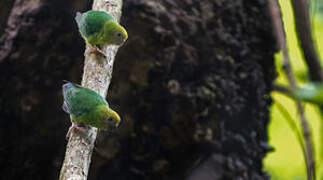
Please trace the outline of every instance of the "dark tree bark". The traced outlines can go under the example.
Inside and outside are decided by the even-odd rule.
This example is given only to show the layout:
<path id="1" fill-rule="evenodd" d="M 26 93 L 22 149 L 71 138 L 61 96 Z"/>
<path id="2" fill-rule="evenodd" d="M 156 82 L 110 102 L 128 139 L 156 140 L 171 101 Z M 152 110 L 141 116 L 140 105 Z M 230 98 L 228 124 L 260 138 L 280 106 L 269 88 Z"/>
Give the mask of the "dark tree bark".
<path id="1" fill-rule="evenodd" d="M 90 171 L 90 179 L 112 179 L 116 180 L 133 179 L 187 179 L 191 180 L 204 179 L 267 179 L 268 175 L 262 171 L 262 160 L 268 150 L 266 127 L 269 119 L 268 112 L 271 101 L 269 93 L 275 74 L 273 55 L 276 49 L 265 1 L 259 0 L 204 0 L 200 1 L 178 0 L 151 1 L 147 0 L 125 0 L 121 24 L 125 25 L 130 38 L 118 54 L 108 99 L 112 107 L 120 113 L 124 121 L 117 133 L 108 136 L 100 132 L 97 143 L 97 150 L 94 154 Z M 73 18 L 75 11 L 90 8 L 90 1 L 82 4 L 72 1 L 43 0 L 39 2 L 26 0 L 16 0 L 11 11 L 6 29 L 0 41 L 0 143 L 0 173 L 7 179 L 57 179 L 63 158 L 66 143 L 64 136 L 70 124 L 68 116 L 60 110 L 62 99 L 61 91 L 62 79 L 79 82 L 81 77 L 84 44 L 77 31 Z"/>
<path id="2" fill-rule="evenodd" d="M 6 26 L 9 14 L 10 14 L 10 11 L 14 2 L 15 1 L 9 0 L 2 0 L 0 3 L 0 11 L 1 9 L 0 14 L 0 36 L 1 36 Z"/>

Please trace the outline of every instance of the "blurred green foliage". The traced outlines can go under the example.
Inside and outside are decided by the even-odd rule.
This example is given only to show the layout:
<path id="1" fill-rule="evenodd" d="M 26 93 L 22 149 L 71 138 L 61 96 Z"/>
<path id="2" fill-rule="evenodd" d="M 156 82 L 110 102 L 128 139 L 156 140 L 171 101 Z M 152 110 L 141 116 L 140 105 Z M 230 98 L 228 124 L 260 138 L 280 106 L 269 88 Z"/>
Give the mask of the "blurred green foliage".
<path id="1" fill-rule="evenodd" d="M 269 172 L 271 174 L 272 180 L 306 179 L 306 174 L 305 163 L 302 151 L 295 134 L 291 129 L 286 120 L 279 110 L 275 101 L 283 105 L 288 110 L 299 130 L 300 130 L 300 123 L 296 107 L 295 102 L 286 96 L 277 92 L 273 92 L 272 95 L 274 102 L 271 108 L 270 115 L 271 121 L 268 128 L 269 136 L 269 142 L 275 150 L 267 155 L 267 156 L 264 160 L 264 170 Z M 293 16 L 292 8 L 289 0 L 279 0 L 282 10 L 283 19 L 286 33 L 288 46 L 292 67 L 298 83 L 300 85 L 308 81 L 307 73 L 307 69 L 297 41 Z M 323 159 L 323 148 L 322 144 L 323 136 L 323 126 L 321 114 L 319 110 L 316 106 L 309 104 L 305 104 L 305 112 L 311 128 L 312 132 L 315 149 L 315 154 L 317 174 L 318 179 L 323 179 L 323 166 L 320 164 Z M 323 37 L 323 23 L 323 0 L 311 0 L 312 9 L 311 10 L 312 17 L 311 18 L 314 38 L 320 57 L 323 58 Z M 281 84 L 288 85 L 286 77 L 282 70 L 282 57 L 280 52 L 275 56 L 277 68 L 278 76 L 275 82 Z"/>

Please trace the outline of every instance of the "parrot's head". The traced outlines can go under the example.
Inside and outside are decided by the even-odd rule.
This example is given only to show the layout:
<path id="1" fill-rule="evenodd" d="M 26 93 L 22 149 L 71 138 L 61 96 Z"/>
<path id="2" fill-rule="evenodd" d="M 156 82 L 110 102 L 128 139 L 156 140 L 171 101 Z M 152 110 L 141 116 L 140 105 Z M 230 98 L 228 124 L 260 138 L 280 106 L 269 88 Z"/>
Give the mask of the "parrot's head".
<path id="1" fill-rule="evenodd" d="M 109 43 L 117 45 L 121 45 L 128 39 L 128 35 L 127 32 L 124 27 L 123 27 L 115 22 L 111 21 L 110 23 L 113 23 L 108 27 L 110 28 L 107 28 L 109 32 L 105 34 L 109 40 Z"/>
<path id="2" fill-rule="evenodd" d="M 119 25 L 114 34 L 114 39 L 115 37 L 114 41 L 115 41 L 117 45 L 121 45 L 127 40 L 128 36 L 127 32 L 123 27 Z"/>
<path id="3" fill-rule="evenodd" d="M 106 115 L 106 119 L 108 123 L 108 125 L 107 129 L 109 130 L 113 130 L 119 127 L 119 126 L 121 122 L 120 116 L 113 110 L 108 107 L 106 113 L 107 113 Z"/>

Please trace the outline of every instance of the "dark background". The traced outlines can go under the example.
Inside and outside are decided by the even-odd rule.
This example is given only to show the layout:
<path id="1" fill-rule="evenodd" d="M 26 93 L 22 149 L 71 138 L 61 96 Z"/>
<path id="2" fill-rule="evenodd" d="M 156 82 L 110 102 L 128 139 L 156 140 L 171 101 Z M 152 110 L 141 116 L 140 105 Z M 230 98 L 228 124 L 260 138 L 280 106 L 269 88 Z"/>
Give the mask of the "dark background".
<path id="1" fill-rule="evenodd" d="M 270 149 L 267 140 L 268 111 L 271 101 L 269 93 L 275 74 L 273 55 L 276 49 L 265 0 L 165 0 L 161 1 L 141 0 L 124 0 L 121 23 L 129 32 L 129 39 L 119 51 L 115 63 L 112 81 L 107 98 L 112 107 L 118 111 L 124 121 L 119 131 L 112 135 L 100 133 L 96 145 L 97 149 L 93 155 L 89 179 L 139 180 L 154 179 L 168 180 L 187 179 L 191 180 L 236 179 L 268 179 L 269 175 L 262 171 L 262 159 Z M 69 117 L 61 110 L 62 98 L 61 86 L 63 79 L 80 83 L 83 69 L 84 42 L 78 32 L 74 18 L 76 11 L 85 11 L 91 9 L 92 1 L 41 0 L 37 1 L 23 0 L 0 0 L 0 179 L 31 179 L 35 180 L 58 179 L 60 168 L 64 158 L 66 142 L 65 135 L 70 125 Z"/>

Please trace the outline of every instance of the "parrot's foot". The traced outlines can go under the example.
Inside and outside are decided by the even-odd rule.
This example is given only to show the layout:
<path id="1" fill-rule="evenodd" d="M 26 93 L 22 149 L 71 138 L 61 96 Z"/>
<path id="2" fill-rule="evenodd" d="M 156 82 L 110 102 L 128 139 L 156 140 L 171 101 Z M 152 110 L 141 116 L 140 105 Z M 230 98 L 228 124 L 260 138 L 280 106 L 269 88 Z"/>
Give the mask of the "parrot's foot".
<path id="1" fill-rule="evenodd" d="M 66 135 L 66 137 L 67 141 L 70 136 L 73 130 L 77 130 L 83 133 L 87 132 L 86 131 L 85 127 L 81 126 L 78 126 L 76 123 L 72 122 L 72 124 L 69 129 Z"/>
<path id="2" fill-rule="evenodd" d="M 113 3 L 108 0 L 105 2 L 106 7 L 107 6 L 117 6 L 117 4 L 115 3 Z"/>
<path id="3" fill-rule="evenodd" d="M 105 58 L 107 57 L 104 52 L 97 47 L 98 46 L 94 46 L 90 49 L 89 53 L 95 53 L 101 55 Z"/>

